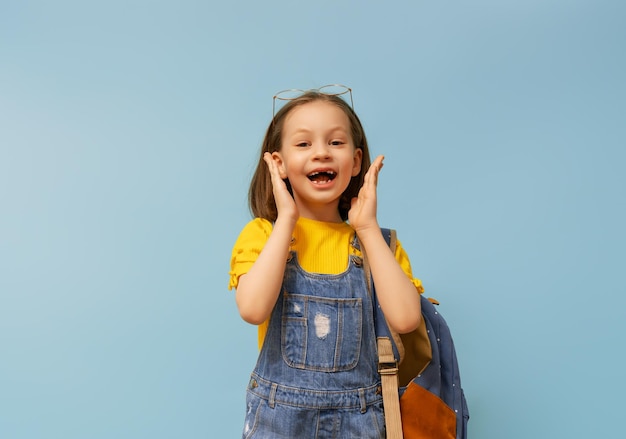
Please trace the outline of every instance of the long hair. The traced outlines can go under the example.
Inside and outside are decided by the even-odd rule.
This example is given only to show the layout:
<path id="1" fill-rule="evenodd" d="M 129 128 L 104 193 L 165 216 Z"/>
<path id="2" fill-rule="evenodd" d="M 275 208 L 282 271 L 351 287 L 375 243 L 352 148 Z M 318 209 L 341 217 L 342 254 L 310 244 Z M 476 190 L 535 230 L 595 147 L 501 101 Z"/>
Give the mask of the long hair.
<path id="1" fill-rule="evenodd" d="M 280 152 L 282 145 L 282 133 L 286 117 L 296 107 L 316 101 L 322 101 L 331 103 L 342 109 L 349 119 L 352 139 L 354 146 L 362 150 L 362 160 L 360 173 L 353 177 L 340 199 L 339 206 L 339 212 L 342 219 L 347 220 L 352 198 L 357 196 L 363 183 L 365 174 L 371 165 L 371 160 L 364 130 L 358 117 L 350 105 L 338 96 L 329 95 L 315 91 L 309 91 L 295 99 L 291 100 L 276 113 L 268 127 L 261 148 L 256 169 L 251 181 L 248 194 L 250 212 L 254 217 L 263 218 L 273 222 L 277 219 L 277 212 L 269 170 L 263 159 L 264 152 Z M 289 191 L 293 195 L 292 189 L 287 179 L 286 184 Z"/>

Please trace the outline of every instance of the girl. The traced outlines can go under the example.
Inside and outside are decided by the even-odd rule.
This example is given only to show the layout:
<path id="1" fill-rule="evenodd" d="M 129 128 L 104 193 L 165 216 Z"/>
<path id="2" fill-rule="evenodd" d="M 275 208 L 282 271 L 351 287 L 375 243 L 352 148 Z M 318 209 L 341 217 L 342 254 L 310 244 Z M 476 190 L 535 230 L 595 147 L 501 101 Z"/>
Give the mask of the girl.
<path id="1" fill-rule="evenodd" d="M 230 288 L 236 288 L 236 301 L 242 319 L 259 327 L 260 354 L 248 387 L 244 438 L 385 438 L 385 430 L 374 328 L 374 310 L 362 268 L 362 251 L 367 254 L 380 305 L 390 325 L 401 334 L 417 328 L 421 317 L 420 304 L 421 282 L 413 277 L 408 257 L 399 244 L 394 255 L 385 242 L 376 218 L 378 175 L 383 165 L 383 157 L 379 156 L 371 164 L 366 138 L 360 121 L 350 105 L 337 95 L 325 94 L 318 89 L 306 92 L 290 101 L 275 114 L 264 139 L 258 165 L 250 186 L 249 203 L 255 219 L 246 225 L 235 244 L 231 258 Z"/>

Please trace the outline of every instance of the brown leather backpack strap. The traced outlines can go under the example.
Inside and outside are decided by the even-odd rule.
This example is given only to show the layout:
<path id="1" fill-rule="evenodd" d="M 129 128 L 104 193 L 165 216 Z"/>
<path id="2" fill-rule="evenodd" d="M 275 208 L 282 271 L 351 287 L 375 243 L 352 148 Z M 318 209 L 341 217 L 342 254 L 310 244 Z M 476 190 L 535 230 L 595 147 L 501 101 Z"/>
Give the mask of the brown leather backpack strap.
<path id="1" fill-rule="evenodd" d="M 391 340 L 387 337 L 377 337 L 378 359 L 378 368 L 381 378 L 384 411 L 385 415 L 386 435 L 386 439 L 403 439 L 402 423 L 400 410 L 398 380 L 398 364 L 394 356 Z"/>
<path id="2" fill-rule="evenodd" d="M 400 356 L 399 361 L 395 358 L 391 337 L 377 337 L 378 363 L 378 369 L 381 379 L 384 411 L 385 415 L 386 439 L 403 439 L 402 422 L 400 409 L 399 392 L 398 381 L 399 383 L 398 366 L 404 355 L 404 350 L 400 336 L 387 325 Z M 362 248 L 364 262 L 363 266 L 369 292 L 373 295 L 372 280 L 370 268 L 368 261 L 366 252 Z M 395 256 L 396 242 L 396 234 L 394 229 L 384 229 L 383 234 L 388 233 L 386 239 L 392 252 Z"/>

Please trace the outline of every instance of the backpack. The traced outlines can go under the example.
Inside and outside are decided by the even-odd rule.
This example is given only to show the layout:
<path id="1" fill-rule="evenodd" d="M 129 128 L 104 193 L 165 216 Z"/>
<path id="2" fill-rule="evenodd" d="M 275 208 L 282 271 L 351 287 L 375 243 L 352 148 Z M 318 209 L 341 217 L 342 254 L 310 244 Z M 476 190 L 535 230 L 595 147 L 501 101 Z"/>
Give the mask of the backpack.
<path id="1" fill-rule="evenodd" d="M 440 304 L 435 300 L 421 296 L 422 319 L 419 327 L 409 334 L 397 334 L 388 325 L 376 297 L 375 288 L 367 262 L 367 258 L 364 253 L 365 275 L 373 297 L 375 312 L 375 320 L 379 362 L 378 367 L 381 377 L 386 426 L 388 439 L 467 439 L 467 424 L 470 417 L 464 393 L 461 387 L 459 368 L 453 341 L 448 325 L 434 305 Z M 386 242 L 395 254 L 396 235 L 394 230 L 382 229 Z"/>

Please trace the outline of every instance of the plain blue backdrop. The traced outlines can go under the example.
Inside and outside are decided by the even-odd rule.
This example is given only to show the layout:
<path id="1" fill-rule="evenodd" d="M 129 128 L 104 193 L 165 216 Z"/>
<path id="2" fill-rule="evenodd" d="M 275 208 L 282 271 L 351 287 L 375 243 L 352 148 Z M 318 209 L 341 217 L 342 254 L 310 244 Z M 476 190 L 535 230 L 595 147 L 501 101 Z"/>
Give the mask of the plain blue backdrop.
<path id="1" fill-rule="evenodd" d="M 625 233 L 626 157 L 626 3 L 618 0 L 334 1 L 54 1 L 0 1 L 0 439 L 240 438 L 244 412 L 245 387 L 256 357 L 256 329 L 241 320 L 227 285 L 230 251 L 241 228 L 249 219 L 245 196 L 276 90 L 341 83 L 351 86 L 373 153 L 387 156 L 379 185 L 379 223 L 396 228 L 428 295 L 437 298 L 453 332 L 471 414 L 469 429 L 471 439 L 622 437 L 624 404 L 623 352 L 626 341 Z"/>

